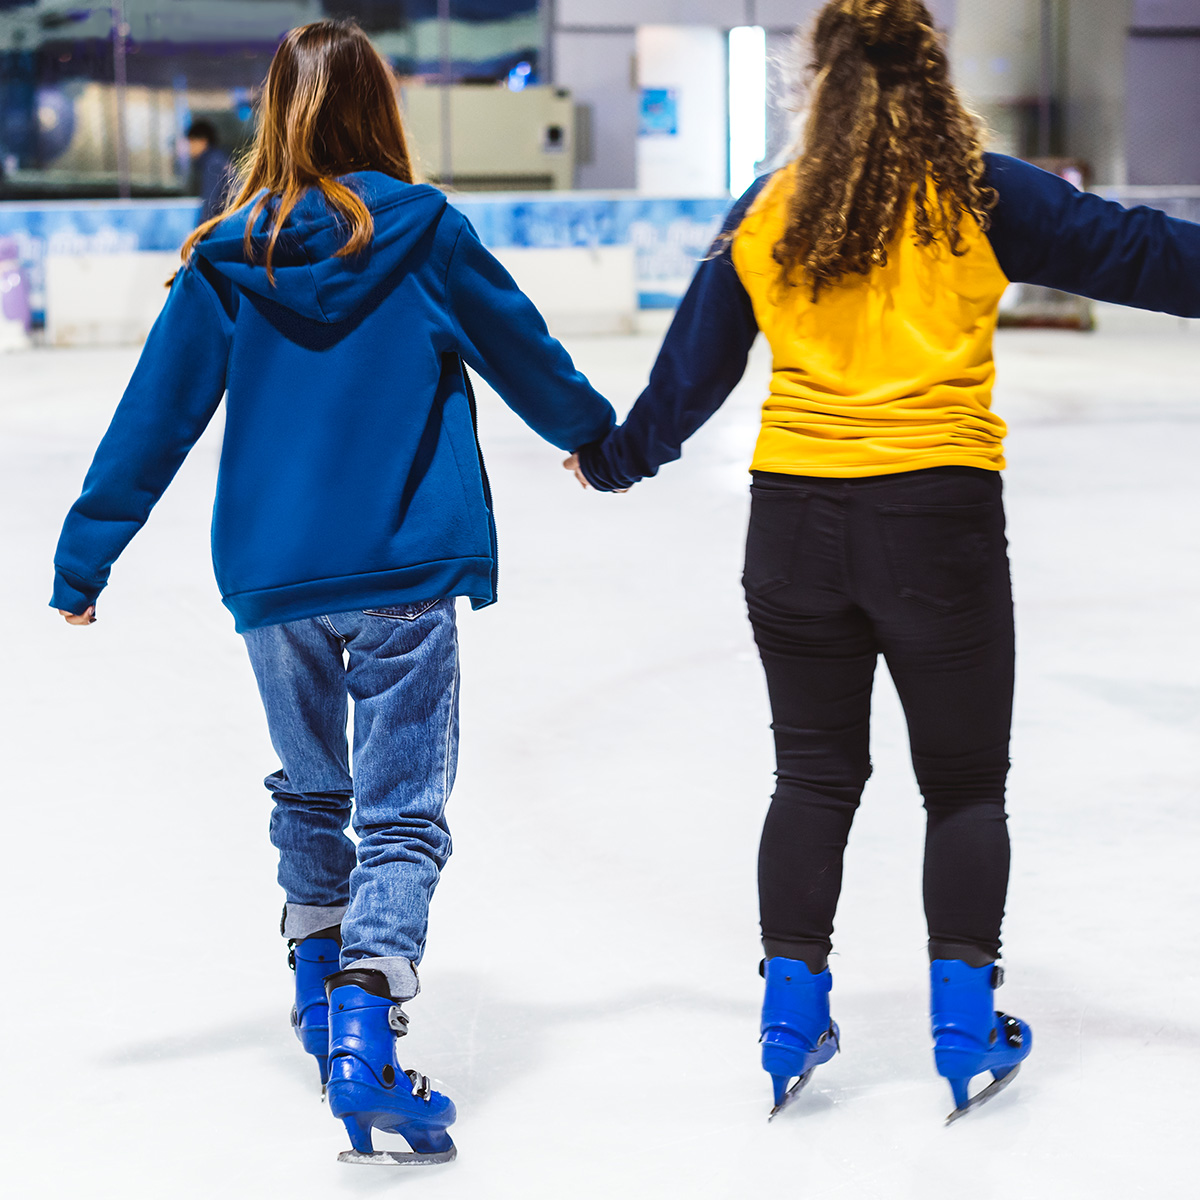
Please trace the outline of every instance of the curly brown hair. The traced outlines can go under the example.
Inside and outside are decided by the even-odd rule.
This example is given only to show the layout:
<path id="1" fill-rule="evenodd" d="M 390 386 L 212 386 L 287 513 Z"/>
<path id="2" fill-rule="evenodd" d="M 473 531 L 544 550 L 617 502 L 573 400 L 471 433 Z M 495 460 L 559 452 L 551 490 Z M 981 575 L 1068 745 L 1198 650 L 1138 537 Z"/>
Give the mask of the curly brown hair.
<path id="1" fill-rule="evenodd" d="M 984 185 L 983 130 L 980 121 L 965 108 L 950 80 L 943 42 L 922 0 L 830 0 L 817 19 L 813 43 L 811 98 L 803 152 L 789 169 L 794 175 L 787 230 L 773 251 L 787 282 L 811 282 L 814 296 L 849 275 L 865 275 L 888 262 L 888 250 L 913 204 L 917 243 L 927 247 L 942 238 L 955 256 L 963 255 L 962 224 L 968 214 L 986 230 L 997 196 Z"/>

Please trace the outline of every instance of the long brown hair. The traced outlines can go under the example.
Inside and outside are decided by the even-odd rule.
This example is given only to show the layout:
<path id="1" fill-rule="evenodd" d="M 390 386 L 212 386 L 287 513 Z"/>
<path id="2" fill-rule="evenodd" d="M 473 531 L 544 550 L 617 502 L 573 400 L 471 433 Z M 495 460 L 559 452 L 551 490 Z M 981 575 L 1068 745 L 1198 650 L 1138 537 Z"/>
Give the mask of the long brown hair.
<path id="1" fill-rule="evenodd" d="M 984 185 L 983 132 L 980 121 L 965 108 L 950 80 L 945 50 L 927 6 L 920 0 L 831 0 L 818 16 L 813 41 L 811 97 L 803 151 L 790 169 L 794 175 L 787 230 L 773 251 L 787 281 L 812 283 L 814 296 L 849 275 L 865 275 L 888 262 L 888 250 L 913 204 L 917 242 L 926 246 L 943 239 L 954 255 L 963 255 L 962 224 L 968 215 L 986 229 L 997 195 Z"/>
<path id="2" fill-rule="evenodd" d="M 236 192 L 223 212 L 198 227 L 183 245 L 183 259 L 187 263 L 195 247 L 227 214 L 254 201 L 245 225 L 244 243 L 247 260 L 254 261 L 254 223 L 271 204 L 270 234 L 263 254 L 268 277 L 273 283 L 273 252 L 288 216 L 309 188 L 319 189 L 329 207 L 345 220 L 350 235 L 336 256 L 352 256 L 369 246 L 374 234 L 374 219 L 362 199 L 336 177 L 355 171 L 372 170 L 412 183 L 412 166 L 391 71 L 364 33 L 353 21 L 320 21 L 290 30 L 275 54 L 260 102 L 256 138 L 240 169 Z"/>

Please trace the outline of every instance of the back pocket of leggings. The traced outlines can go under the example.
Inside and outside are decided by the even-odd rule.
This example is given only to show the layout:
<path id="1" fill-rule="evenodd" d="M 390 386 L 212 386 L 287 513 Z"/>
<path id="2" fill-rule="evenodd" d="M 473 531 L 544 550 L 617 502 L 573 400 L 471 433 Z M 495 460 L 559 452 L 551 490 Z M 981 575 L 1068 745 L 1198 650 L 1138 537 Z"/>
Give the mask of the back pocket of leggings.
<path id="1" fill-rule="evenodd" d="M 900 596 L 937 609 L 948 610 L 963 604 L 985 587 L 995 556 L 1001 552 L 1002 528 L 999 505 L 994 503 L 966 505 L 892 505 L 881 508 L 883 537 L 889 567 Z"/>
<path id="2" fill-rule="evenodd" d="M 808 505 L 809 494 L 792 488 L 774 489 L 755 484 L 751 489 L 752 501 L 746 548 L 745 566 L 742 580 L 745 591 L 750 595 L 764 596 L 791 585 L 797 576 L 800 541 Z"/>
<path id="3" fill-rule="evenodd" d="M 415 620 L 429 611 L 441 601 L 439 599 L 398 605 L 377 607 L 363 610 L 364 615 L 381 617 L 398 620 L 409 621 Z"/>

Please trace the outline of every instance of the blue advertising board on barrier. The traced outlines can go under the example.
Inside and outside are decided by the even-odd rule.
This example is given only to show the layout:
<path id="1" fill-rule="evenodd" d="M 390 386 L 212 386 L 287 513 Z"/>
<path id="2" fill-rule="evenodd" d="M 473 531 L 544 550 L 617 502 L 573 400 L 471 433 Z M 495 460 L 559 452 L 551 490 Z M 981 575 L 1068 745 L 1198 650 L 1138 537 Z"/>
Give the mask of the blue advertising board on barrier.
<path id="1" fill-rule="evenodd" d="M 38 203 L 0 203 L 0 236 L 16 239 L 20 261 L 30 277 L 31 302 L 36 320 L 44 319 L 45 296 L 44 265 L 47 254 L 80 256 L 152 251 L 177 252 L 197 222 L 201 205 L 195 200 L 159 202 L 57 201 Z"/>
<path id="2" fill-rule="evenodd" d="M 494 249 L 581 247 L 633 245 L 636 256 L 640 306 L 646 310 L 676 307 L 698 262 L 705 254 L 731 201 L 721 198 L 695 199 L 643 198 L 627 194 L 550 193 L 533 195 L 458 195 L 450 201 L 471 220 L 485 244 Z M 194 200 L 173 201 L 0 203 L 0 237 L 14 237 L 19 244 L 21 261 L 30 273 L 34 313 L 44 313 L 44 262 L 47 254 L 83 255 L 178 250 L 196 222 L 200 207 Z"/>
<path id="3" fill-rule="evenodd" d="M 698 263 L 707 252 L 732 201 L 722 198 L 693 199 L 645 198 L 629 195 L 589 195 L 585 193 L 528 197 L 455 196 L 451 202 L 470 219 L 484 243 L 492 249 L 615 246 L 632 245 L 635 249 L 640 308 L 646 309 L 676 308 Z"/>
<path id="4" fill-rule="evenodd" d="M 636 258 L 640 308 L 671 309 L 678 304 L 699 260 L 705 255 L 731 202 L 724 198 L 685 199 L 640 197 L 630 193 L 538 193 L 495 195 L 465 194 L 452 197 L 452 203 L 472 221 L 484 243 L 494 249 L 620 246 L 633 245 Z M 87 255 L 144 251 L 176 252 L 199 218 L 198 201 L 59 201 L 39 203 L 0 202 L 0 237 L 16 238 L 21 262 L 29 274 L 35 318 L 44 315 L 44 265 L 46 254 Z M 1106 189 L 1101 193 L 1127 204 L 1145 203 L 1191 220 L 1200 218 L 1200 190 L 1182 189 Z"/>

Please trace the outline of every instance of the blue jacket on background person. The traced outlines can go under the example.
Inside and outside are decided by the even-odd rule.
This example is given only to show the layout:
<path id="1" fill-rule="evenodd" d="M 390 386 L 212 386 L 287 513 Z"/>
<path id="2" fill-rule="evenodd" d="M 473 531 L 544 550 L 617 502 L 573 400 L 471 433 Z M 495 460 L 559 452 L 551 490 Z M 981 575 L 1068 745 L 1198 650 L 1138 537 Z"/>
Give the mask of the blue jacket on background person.
<path id="1" fill-rule="evenodd" d="M 314 189 L 290 215 L 274 254 L 274 280 L 244 253 L 246 208 L 232 214 L 198 245 L 190 262 L 180 270 L 62 532 L 55 558 L 54 608 L 77 612 L 95 603 L 118 556 L 144 522 L 226 394 L 226 421 L 211 540 L 217 582 L 239 632 L 316 615 L 463 595 L 480 608 L 496 599 L 496 541 L 488 485 L 474 429 L 474 407 L 464 363 L 477 370 L 536 432 L 565 451 L 605 438 L 615 421 L 614 411 L 578 371 L 535 308 L 441 192 L 373 172 L 344 176 L 372 211 L 376 230 L 371 248 L 354 258 L 334 257 L 345 242 L 345 226 Z M 253 232 L 258 243 L 270 217 L 263 214 Z"/>
<path id="2" fill-rule="evenodd" d="M 193 162 L 196 187 L 202 202 L 200 224 L 216 216 L 224 209 L 231 181 L 232 167 L 230 156 L 216 145 L 211 143 Z"/>

